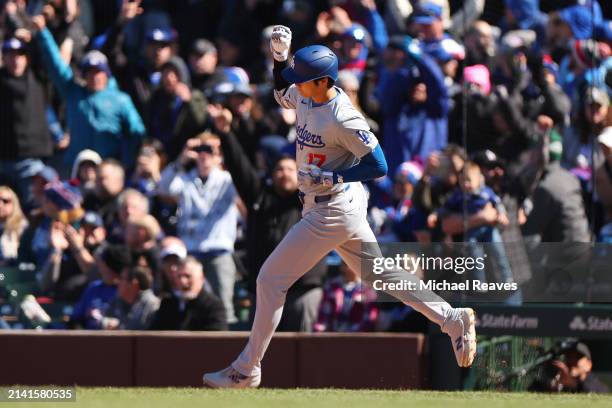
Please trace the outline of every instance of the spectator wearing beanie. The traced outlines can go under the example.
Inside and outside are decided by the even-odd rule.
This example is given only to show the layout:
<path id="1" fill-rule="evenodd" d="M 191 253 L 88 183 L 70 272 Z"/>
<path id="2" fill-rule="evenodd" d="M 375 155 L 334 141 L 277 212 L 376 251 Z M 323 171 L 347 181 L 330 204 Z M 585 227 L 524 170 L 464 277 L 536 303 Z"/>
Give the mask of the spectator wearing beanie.
<path id="1" fill-rule="evenodd" d="M 84 292 L 75 307 L 69 324 L 72 328 L 101 329 L 103 316 L 110 304 L 116 297 L 117 285 L 119 281 L 122 270 L 132 264 L 132 258 L 128 248 L 121 245 L 110 245 L 103 248 L 95 255 L 96 266 L 101 279 L 95 281 L 90 284 Z"/>

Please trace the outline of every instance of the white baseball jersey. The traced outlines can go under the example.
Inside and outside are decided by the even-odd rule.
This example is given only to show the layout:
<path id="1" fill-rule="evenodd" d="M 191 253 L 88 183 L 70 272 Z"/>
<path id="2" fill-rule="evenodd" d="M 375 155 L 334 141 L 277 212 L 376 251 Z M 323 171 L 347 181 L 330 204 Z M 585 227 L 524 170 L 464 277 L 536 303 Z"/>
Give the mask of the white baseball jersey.
<path id="1" fill-rule="evenodd" d="M 297 121 L 296 126 L 296 159 L 298 168 L 305 164 L 313 164 L 326 171 L 337 171 L 349 168 L 358 163 L 360 158 L 371 152 L 378 143 L 377 139 L 370 129 L 364 117 L 352 104 L 349 98 L 340 88 L 336 87 L 337 96 L 328 102 L 322 105 L 313 104 L 312 100 L 301 96 L 295 85 L 280 91 L 274 90 L 275 99 L 282 107 L 296 110 Z M 337 184 L 332 187 L 321 185 L 315 185 L 308 187 L 302 185 L 298 186 L 302 193 L 320 195 L 338 192 L 345 187 L 341 184 Z"/>

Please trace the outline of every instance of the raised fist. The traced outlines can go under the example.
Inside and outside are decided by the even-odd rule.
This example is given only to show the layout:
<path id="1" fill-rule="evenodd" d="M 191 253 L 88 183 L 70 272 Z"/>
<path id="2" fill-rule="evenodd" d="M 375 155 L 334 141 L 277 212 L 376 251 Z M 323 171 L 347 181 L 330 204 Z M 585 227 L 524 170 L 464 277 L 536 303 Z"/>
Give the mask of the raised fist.
<path id="1" fill-rule="evenodd" d="M 288 57 L 292 37 L 291 30 L 285 26 L 279 25 L 274 27 L 271 35 L 270 44 L 270 49 L 275 60 L 281 62 L 286 61 Z"/>

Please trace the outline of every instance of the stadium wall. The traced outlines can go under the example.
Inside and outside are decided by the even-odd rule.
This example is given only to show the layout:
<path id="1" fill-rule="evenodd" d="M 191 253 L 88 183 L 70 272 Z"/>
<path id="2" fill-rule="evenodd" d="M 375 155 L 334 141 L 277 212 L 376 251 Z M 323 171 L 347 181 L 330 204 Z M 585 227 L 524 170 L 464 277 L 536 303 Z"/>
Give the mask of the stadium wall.
<path id="1" fill-rule="evenodd" d="M 201 373 L 223 368 L 240 352 L 248 337 L 248 332 L 127 332 L 51 331 L 39 332 L 6 332 L 0 335 L 0 354 L 2 362 L 0 373 L 0 385 L 40 385 L 127 386 L 161 387 L 174 386 L 201 386 Z M 270 349 L 262 363 L 264 371 L 262 386 L 278 388 L 310 388 L 331 387 L 344 388 L 415 389 L 427 387 L 425 349 L 425 336 L 417 334 L 362 333 L 358 334 L 323 334 L 279 333 L 273 338 Z"/>

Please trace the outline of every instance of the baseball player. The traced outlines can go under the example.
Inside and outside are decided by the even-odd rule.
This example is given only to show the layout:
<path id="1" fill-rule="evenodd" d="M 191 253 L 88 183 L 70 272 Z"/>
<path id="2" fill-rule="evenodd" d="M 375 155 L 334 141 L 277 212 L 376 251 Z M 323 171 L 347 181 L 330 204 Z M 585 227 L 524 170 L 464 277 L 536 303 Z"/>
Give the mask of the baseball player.
<path id="1" fill-rule="evenodd" d="M 274 26 L 270 44 L 274 59 L 275 98 L 282 107 L 296 110 L 297 116 L 296 160 L 298 164 L 298 178 L 300 194 L 303 202 L 303 218 L 291 229 L 262 266 L 257 279 L 255 318 L 248 343 L 237 359 L 227 369 L 203 375 L 204 385 L 216 388 L 235 388 L 258 387 L 261 381 L 261 361 L 281 317 L 286 293 L 290 286 L 324 256 L 335 249 L 351 269 L 368 273 L 369 262 L 380 253 L 375 237 L 366 220 L 367 198 L 362 182 L 384 176 L 388 169 L 382 150 L 363 117 L 352 105 L 347 95 L 339 88 L 334 86 L 338 73 L 338 61 L 336 55 L 325 46 L 317 45 L 305 47 L 296 52 L 289 67 L 287 62 L 291 41 L 291 31 L 285 26 Z M 442 331 L 450 335 L 458 364 L 463 367 L 471 366 L 476 350 L 474 310 L 454 308 L 432 293 L 417 293 L 413 291 L 387 291 L 442 327 Z M 380 277 L 390 282 L 415 278 L 404 270 L 384 272 Z"/>

